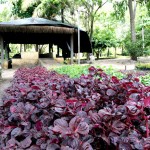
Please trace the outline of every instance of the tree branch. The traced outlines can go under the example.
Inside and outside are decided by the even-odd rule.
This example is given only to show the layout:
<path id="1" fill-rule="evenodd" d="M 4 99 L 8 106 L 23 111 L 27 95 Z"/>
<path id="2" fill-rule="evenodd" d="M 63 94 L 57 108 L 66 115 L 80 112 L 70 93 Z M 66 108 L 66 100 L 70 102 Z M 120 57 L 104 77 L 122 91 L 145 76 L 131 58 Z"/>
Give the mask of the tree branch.
<path id="1" fill-rule="evenodd" d="M 86 8 L 87 8 L 88 12 L 90 12 L 90 8 L 89 8 L 87 3 L 83 1 L 82 1 Z M 90 5 L 89 4 L 89 6 L 90 6 Z"/>
<path id="2" fill-rule="evenodd" d="M 105 5 L 108 1 L 109 0 L 106 1 L 100 6 L 95 10 L 94 15 L 96 14 L 99 9 Z"/>

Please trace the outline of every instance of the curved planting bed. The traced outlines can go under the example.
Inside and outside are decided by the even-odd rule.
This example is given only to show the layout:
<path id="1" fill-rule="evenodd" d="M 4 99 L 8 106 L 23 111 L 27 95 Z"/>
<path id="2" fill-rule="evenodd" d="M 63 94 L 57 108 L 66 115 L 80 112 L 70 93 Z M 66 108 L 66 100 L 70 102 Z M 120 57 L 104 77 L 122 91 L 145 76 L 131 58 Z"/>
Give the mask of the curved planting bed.
<path id="1" fill-rule="evenodd" d="M 104 73 L 101 69 L 97 69 L 93 67 L 89 67 L 89 74 L 76 79 L 72 79 L 65 75 L 61 75 L 54 72 L 50 72 L 45 69 L 46 68 L 36 67 L 31 69 L 27 68 L 23 68 L 16 71 L 11 87 L 8 88 L 3 98 L 4 104 L 0 111 L 0 150 L 21 150 L 25 149 L 30 150 L 90 150 L 131 150 L 133 149 L 146 150 L 150 149 L 150 115 L 150 87 L 142 85 L 139 81 L 139 79 L 130 75 L 126 78 L 119 80 L 115 76 L 111 77 Z"/>

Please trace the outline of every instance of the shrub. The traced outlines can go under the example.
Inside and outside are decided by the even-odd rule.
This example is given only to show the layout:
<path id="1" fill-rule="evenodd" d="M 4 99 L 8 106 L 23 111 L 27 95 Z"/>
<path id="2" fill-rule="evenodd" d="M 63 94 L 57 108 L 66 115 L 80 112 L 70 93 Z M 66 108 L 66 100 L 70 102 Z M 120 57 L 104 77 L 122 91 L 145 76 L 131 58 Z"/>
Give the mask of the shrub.
<path id="1" fill-rule="evenodd" d="M 150 149 L 149 127 L 150 123 L 149 117 L 150 109 L 150 88 L 140 83 L 138 78 L 136 78 L 130 74 L 126 78 L 119 80 L 116 76 L 111 77 L 101 70 L 90 66 L 88 75 L 81 75 L 81 78 L 72 79 L 65 75 L 61 75 L 55 72 L 50 72 L 45 69 L 40 67 L 37 67 L 32 69 L 26 68 L 19 69 L 15 74 L 11 87 L 8 88 L 3 98 L 4 104 L 0 111 L 0 150 L 15 149 L 20 150 L 25 149 L 29 150 L 33 149 L 40 150 L 40 149 L 53 150 L 59 149 L 64 150 L 87 150 L 98 149 L 102 150 L 107 149 L 130 149 Z"/>
<path id="2" fill-rule="evenodd" d="M 125 46 L 129 54 L 130 55 L 132 60 L 136 60 L 137 62 L 137 57 L 144 55 L 143 54 L 143 50 L 141 46 L 141 41 L 134 42 L 128 41 L 126 41 Z"/>

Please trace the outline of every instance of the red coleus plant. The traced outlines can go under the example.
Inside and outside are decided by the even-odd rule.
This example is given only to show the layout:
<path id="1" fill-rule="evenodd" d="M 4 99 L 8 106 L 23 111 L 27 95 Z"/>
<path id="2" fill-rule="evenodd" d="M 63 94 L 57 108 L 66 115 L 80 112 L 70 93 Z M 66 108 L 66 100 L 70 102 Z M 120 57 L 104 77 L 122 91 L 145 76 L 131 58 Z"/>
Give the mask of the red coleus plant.
<path id="1" fill-rule="evenodd" d="M 75 79 L 71 79 L 66 75 L 61 75 L 54 72 L 50 72 L 41 67 L 36 67 L 31 69 L 27 68 L 18 69 L 15 74 L 11 86 L 7 89 L 5 94 L 3 97 L 4 104 L 0 109 L 0 150 L 15 149 L 20 150 L 24 149 L 31 150 L 87 150 L 97 149 L 104 150 L 104 149 L 119 150 L 125 149 L 126 150 L 134 149 L 141 150 L 146 150 L 150 149 L 150 137 L 149 139 L 150 131 L 150 87 L 145 86 L 139 82 L 140 81 L 131 74 L 121 80 L 116 77 L 112 77 L 103 72 L 103 70 L 90 67 L 88 75 L 83 75 L 79 78 Z"/>

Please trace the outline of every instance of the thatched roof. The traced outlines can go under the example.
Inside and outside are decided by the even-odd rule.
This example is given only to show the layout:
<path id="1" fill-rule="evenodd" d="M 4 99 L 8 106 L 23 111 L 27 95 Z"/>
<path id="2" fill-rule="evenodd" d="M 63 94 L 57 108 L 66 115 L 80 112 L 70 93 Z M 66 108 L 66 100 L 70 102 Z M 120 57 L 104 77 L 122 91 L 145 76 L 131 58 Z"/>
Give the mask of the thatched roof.
<path id="1" fill-rule="evenodd" d="M 77 27 L 69 25 L 69 24 L 62 23 L 57 21 L 49 20 L 42 18 L 24 18 L 26 19 L 11 20 L 13 21 L 5 22 L 1 22 L 0 25 L 0 32 L 4 32 L 2 33 L 9 32 L 13 32 L 34 33 L 57 33 L 68 34 L 72 34 Z"/>
<path id="2" fill-rule="evenodd" d="M 60 27 L 74 28 L 78 28 L 69 24 L 63 23 L 59 21 L 55 21 L 42 18 L 26 18 L 24 19 L 20 19 L 14 20 L 7 22 L 1 22 L 0 24 L 3 25 L 11 25 L 24 26 L 24 25 L 28 26 L 32 25 L 41 26 L 53 26 L 57 27 L 55 26 Z"/>
<path id="3" fill-rule="evenodd" d="M 55 26 L 57 27 L 51 26 L 35 26 L 37 25 L 33 26 L 34 25 L 30 26 L 28 26 L 24 25 L 26 26 L 10 25 L 1 25 L 0 23 L 0 33 L 10 33 L 8 32 L 15 33 L 47 33 L 62 34 L 71 34 L 75 32 L 76 31 L 72 28 L 60 27 Z"/>
<path id="4" fill-rule="evenodd" d="M 1 22 L 0 25 L 0 34 L 4 39 L 5 43 L 9 43 L 26 44 L 46 44 L 50 43 L 58 45 L 62 48 L 68 49 L 67 46 L 68 48 L 67 44 L 70 44 L 70 37 L 73 33 L 74 37 L 74 52 L 77 52 L 77 27 L 72 25 L 63 23 L 56 21 L 49 20 L 41 18 L 26 18 L 24 19 L 20 19 L 7 22 Z M 81 48 L 81 52 L 91 52 L 91 45 L 89 39 L 89 38 L 86 32 L 82 30 L 80 30 Z"/>

